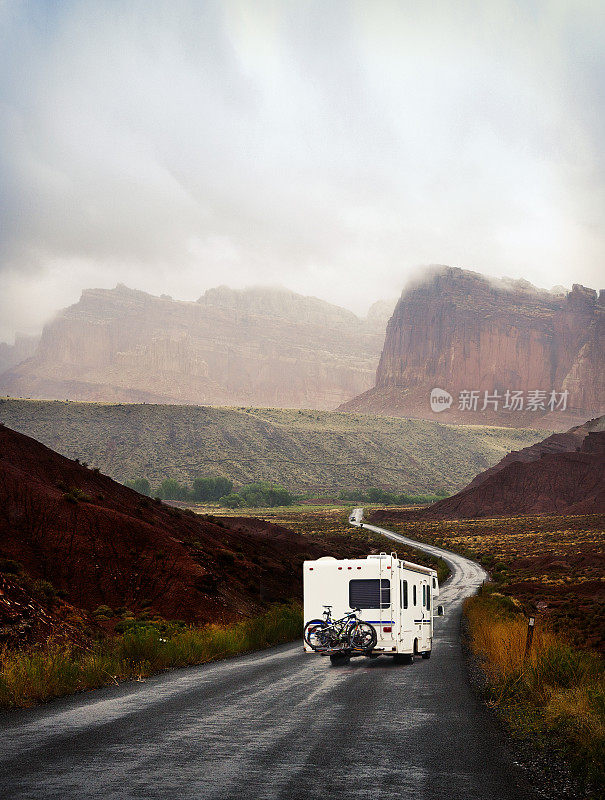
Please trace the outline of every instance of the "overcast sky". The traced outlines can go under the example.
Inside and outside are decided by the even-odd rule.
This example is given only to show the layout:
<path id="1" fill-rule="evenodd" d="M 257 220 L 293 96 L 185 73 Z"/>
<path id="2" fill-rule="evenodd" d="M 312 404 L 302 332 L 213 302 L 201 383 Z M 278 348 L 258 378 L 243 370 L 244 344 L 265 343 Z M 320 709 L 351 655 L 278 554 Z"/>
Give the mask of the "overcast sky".
<path id="1" fill-rule="evenodd" d="M 11 340 L 15 331 L 36 332 L 55 310 L 77 300 L 83 287 L 126 285 L 191 300 L 213 285 L 279 284 L 364 312 L 373 300 L 398 296 L 408 275 L 421 264 L 446 263 L 497 275 L 521 276 L 541 286 L 604 283 L 605 137 L 605 16 L 601 0 L 399 2 L 319 0 L 315 2 L 105 0 L 0 0 L 0 339 Z"/>

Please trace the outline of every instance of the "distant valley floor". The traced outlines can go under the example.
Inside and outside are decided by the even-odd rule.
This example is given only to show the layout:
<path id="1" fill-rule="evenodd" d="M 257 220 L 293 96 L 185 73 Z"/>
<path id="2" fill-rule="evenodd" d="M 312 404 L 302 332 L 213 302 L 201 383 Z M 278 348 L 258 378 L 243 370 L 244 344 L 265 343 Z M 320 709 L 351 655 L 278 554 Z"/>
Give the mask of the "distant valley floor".
<path id="1" fill-rule="evenodd" d="M 305 410 L 130 404 L 107 404 L 0 399 L 0 423 L 34 438 L 62 454 L 94 466 L 119 481 L 146 476 L 154 489 L 167 477 L 188 482 L 203 475 L 223 475 L 238 484 L 261 480 L 277 482 L 294 491 L 331 491 L 372 486 L 421 493 L 458 491 L 480 472 L 496 463 L 509 452 L 531 445 L 544 437 L 544 431 L 480 426 L 446 425 L 422 420 Z"/>

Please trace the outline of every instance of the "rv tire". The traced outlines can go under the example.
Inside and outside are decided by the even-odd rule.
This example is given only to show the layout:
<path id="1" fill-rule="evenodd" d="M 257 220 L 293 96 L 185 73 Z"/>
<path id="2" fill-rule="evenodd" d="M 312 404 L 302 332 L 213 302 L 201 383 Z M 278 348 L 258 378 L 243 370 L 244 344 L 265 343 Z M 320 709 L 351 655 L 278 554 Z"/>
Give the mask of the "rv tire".
<path id="1" fill-rule="evenodd" d="M 431 651 L 426 651 L 422 653 L 422 658 L 425 659 L 429 659 L 431 656 Z"/>
<path id="2" fill-rule="evenodd" d="M 393 655 L 394 663 L 399 664 L 410 664 L 414 662 L 414 654 L 399 654 L 401 653 Z"/>
<path id="3" fill-rule="evenodd" d="M 330 660 L 332 665 L 337 666 L 343 664 L 348 661 L 348 657 L 346 655 L 336 654 L 330 654 Z"/>

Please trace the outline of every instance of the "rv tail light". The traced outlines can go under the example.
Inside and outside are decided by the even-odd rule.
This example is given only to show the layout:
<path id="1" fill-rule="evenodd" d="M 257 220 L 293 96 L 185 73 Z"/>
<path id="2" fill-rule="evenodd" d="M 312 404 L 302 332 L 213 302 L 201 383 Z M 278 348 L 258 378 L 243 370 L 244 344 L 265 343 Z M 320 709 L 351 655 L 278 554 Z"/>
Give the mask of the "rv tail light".
<path id="1" fill-rule="evenodd" d="M 383 631 L 386 632 L 392 632 L 392 626 L 383 626 Z"/>
<path id="2" fill-rule="evenodd" d="M 392 568 L 390 566 L 390 565 L 385 568 L 389 569 Z"/>
<path id="3" fill-rule="evenodd" d="M 350 566 L 347 568 L 350 570 L 353 568 Z"/>
<path id="4" fill-rule="evenodd" d="M 311 572 L 313 569 L 313 567 L 308 568 L 310 569 Z"/>
<path id="5" fill-rule="evenodd" d="M 356 568 L 359 570 L 362 568 L 359 566 Z"/>
<path id="6" fill-rule="evenodd" d="M 339 565 L 338 570 L 342 570 L 342 566 L 341 568 Z"/>

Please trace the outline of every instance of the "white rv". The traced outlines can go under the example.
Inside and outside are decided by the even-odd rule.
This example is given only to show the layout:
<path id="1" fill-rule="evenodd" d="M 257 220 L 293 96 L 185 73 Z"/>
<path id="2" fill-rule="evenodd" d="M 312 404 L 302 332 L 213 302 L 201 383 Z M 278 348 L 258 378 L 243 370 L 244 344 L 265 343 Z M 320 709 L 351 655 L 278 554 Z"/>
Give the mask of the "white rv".
<path id="1" fill-rule="evenodd" d="M 436 570 L 399 559 L 396 553 L 383 553 L 360 559 L 339 560 L 328 556 L 314 561 L 305 561 L 303 567 L 304 599 L 304 621 L 322 618 L 325 606 L 332 606 L 332 619 L 337 619 L 353 609 L 359 608 L 358 618 L 373 625 L 377 633 L 377 642 L 369 656 L 391 655 L 400 660 L 413 661 L 415 654 L 429 659 L 432 649 L 434 613 L 443 614 L 442 606 L 435 607 L 434 601 L 440 596 Z M 304 648 L 306 652 L 314 652 L 306 642 Z"/>

